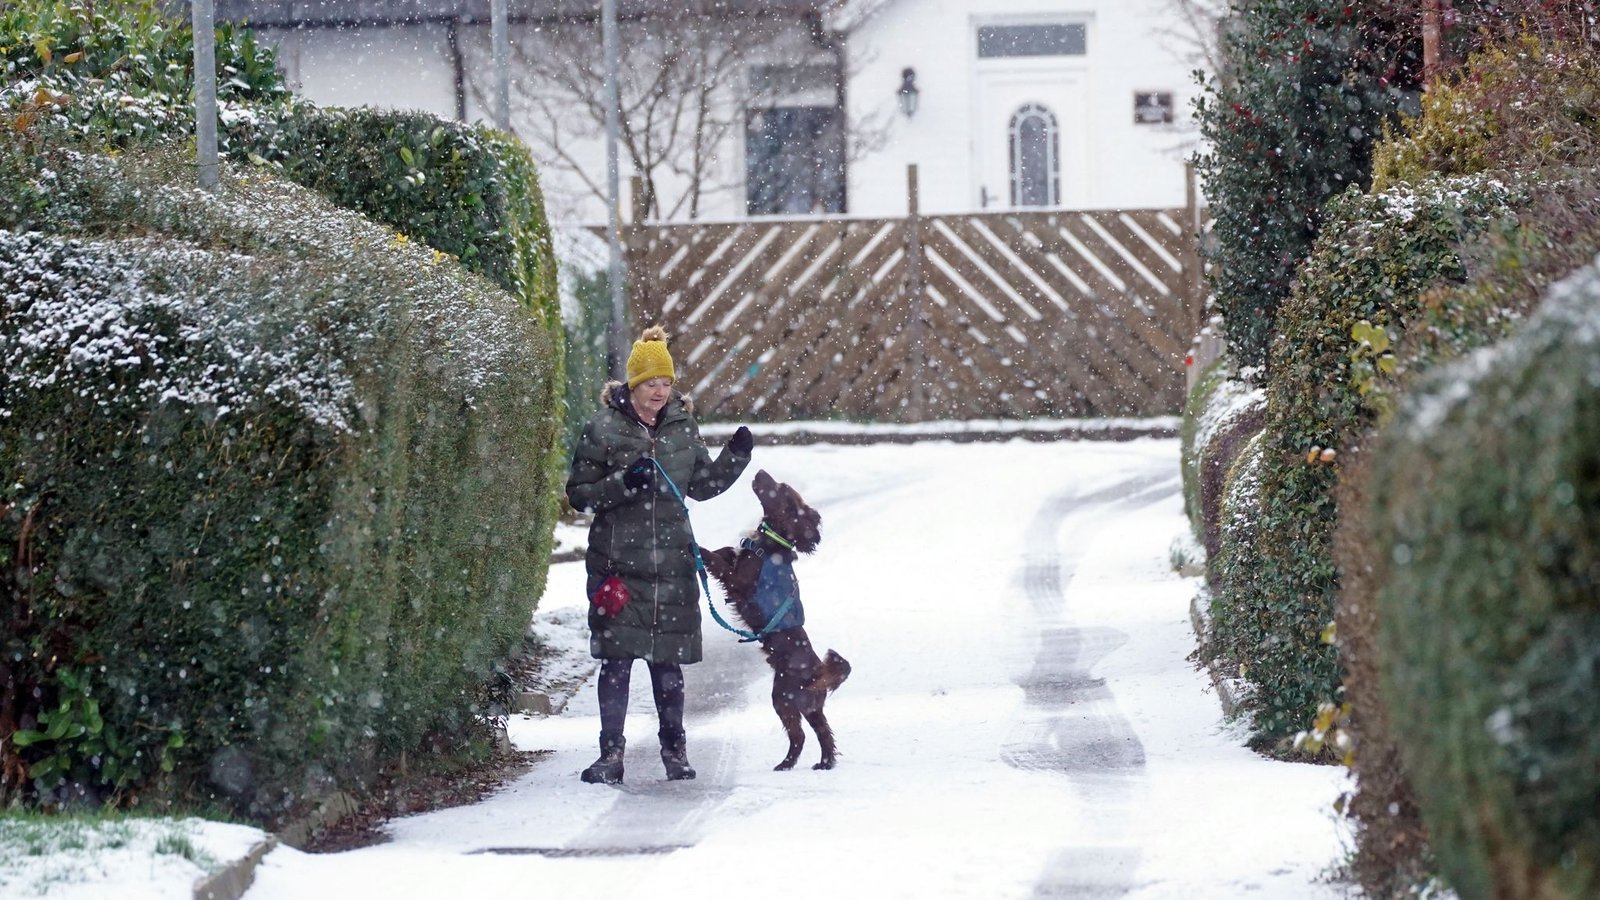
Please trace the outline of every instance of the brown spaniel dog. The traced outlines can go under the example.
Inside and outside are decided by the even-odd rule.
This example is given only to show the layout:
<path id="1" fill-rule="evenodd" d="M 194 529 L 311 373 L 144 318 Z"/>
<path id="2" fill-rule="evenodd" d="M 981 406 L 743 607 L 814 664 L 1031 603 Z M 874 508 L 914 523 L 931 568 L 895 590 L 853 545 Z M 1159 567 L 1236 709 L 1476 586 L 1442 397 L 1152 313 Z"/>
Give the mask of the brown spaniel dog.
<path id="1" fill-rule="evenodd" d="M 819 656 L 807 634 L 792 565 L 799 554 L 814 552 L 820 540 L 821 517 L 791 486 L 776 481 L 764 470 L 754 475 L 753 488 L 763 509 L 763 519 L 754 533 L 737 548 L 729 547 L 714 551 L 701 549 L 707 571 L 722 585 L 738 616 L 757 637 L 775 674 L 771 700 L 789 739 L 789 750 L 775 770 L 792 770 L 806 742 L 800 720 L 808 721 L 821 746 L 821 760 L 812 768 L 833 769 L 838 755 L 833 734 L 823 709 L 827 696 L 842 684 L 852 671 L 849 663 L 832 649 Z"/>

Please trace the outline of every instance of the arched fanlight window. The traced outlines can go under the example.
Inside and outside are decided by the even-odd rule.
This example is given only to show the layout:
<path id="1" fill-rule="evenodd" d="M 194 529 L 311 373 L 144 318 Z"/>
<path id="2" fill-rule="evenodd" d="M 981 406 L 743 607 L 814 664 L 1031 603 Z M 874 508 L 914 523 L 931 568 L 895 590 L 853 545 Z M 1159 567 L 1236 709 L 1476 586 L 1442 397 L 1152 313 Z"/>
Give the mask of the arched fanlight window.
<path id="1" fill-rule="evenodd" d="M 1056 117 L 1048 108 L 1038 104 L 1029 104 L 1020 108 L 1011 118 L 1009 128 L 1011 203 L 1015 207 L 1054 206 L 1060 203 L 1059 131 Z"/>

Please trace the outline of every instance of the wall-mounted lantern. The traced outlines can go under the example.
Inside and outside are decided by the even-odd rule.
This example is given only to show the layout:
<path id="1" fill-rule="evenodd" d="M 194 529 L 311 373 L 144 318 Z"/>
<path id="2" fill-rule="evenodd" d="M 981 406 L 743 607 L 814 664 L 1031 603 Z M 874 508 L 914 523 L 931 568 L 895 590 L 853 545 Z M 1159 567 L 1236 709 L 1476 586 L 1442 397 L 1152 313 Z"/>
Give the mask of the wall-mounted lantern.
<path id="1" fill-rule="evenodd" d="M 914 68 L 906 67 L 902 72 L 900 85 L 896 92 L 900 110 L 907 118 L 911 118 L 917 110 L 918 106 L 920 91 L 915 82 L 916 74 Z"/>

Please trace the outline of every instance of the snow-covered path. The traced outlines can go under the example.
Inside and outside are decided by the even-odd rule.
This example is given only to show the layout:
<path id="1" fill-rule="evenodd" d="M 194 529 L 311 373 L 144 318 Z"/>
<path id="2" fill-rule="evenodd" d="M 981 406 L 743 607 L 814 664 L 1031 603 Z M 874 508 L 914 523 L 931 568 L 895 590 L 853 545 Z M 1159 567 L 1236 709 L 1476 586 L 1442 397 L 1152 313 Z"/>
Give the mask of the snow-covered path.
<path id="1" fill-rule="evenodd" d="M 707 660 L 688 669 L 690 757 L 700 774 L 692 783 L 663 781 L 646 672 L 635 669 L 625 786 L 582 785 L 576 773 L 595 756 L 598 716 L 592 683 L 557 718 L 513 720 L 511 735 L 521 749 L 553 751 L 528 774 L 481 804 L 391 822 L 388 844 L 319 857 L 281 848 L 268 855 L 246 900 L 296 900 L 317 896 L 419 897 L 870 897 L 1337 897 L 1343 892 L 1322 881 L 1344 848 L 1331 806 L 1345 782 L 1339 769 L 1272 762 L 1243 749 L 1238 731 L 1224 725 L 1205 676 L 1185 660 L 1194 645 L 1186 611 L 1197 582 L 1171 573 L 1168 548 L 1183 529 L 1176 440 L 1130 442 L 758 447 L 755 466 L 728 494 L 693 509 L 699 541 L 712 548 L 734 543 L 760 516 L 747 482 L 757 467 L 795 485 L 824 516 L 822 548 L 798 565 L 812 639 L 847 656 L 855 671 L 827 706 L 844 755 L 834 771 L 813 771 L 814 739 L 793 772 L 773 772 L 786 744 L 769 703 L 770 676 L 758 650 L 707 624 Z M 583 603 L 581 563 L 557 565 L 540 614 Z"/>

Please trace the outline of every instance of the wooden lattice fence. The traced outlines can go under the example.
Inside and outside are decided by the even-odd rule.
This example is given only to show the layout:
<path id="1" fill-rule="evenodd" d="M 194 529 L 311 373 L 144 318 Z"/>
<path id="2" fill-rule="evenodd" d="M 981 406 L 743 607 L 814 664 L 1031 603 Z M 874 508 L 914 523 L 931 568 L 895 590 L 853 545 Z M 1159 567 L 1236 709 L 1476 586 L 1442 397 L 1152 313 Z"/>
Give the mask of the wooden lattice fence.
<path id="1" fill-rule="evenodd" d="M 765 420 L 827 418 L 898 420 L 1160 415 L 1178 412 L 1185 388 L 1183 357 L 1196 327 L 1199 216 L 1192 209 L 1022 212 L 925 216 L 916 214 L 914 191 L 911 216 L 896 219 L 822 218 L 633 226 L 626 235 L 631 307 L 636 324 L 662 322 L 671 333 L 681 389 L 694 396 L 702 417 Z"/>

